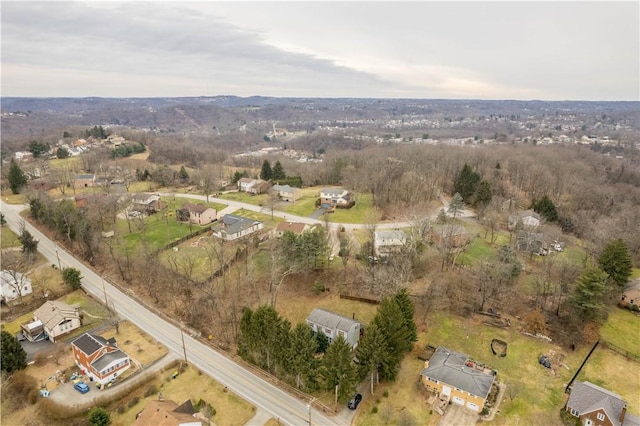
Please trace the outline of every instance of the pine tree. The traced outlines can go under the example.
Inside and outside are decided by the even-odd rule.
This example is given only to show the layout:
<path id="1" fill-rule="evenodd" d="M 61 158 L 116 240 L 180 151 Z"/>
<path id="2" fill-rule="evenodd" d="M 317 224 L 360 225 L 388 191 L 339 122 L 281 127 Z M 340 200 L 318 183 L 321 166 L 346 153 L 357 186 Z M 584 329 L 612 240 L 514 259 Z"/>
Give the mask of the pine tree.
<path id="1" fill-rule="evenodd" d="M 410 296 L 406 288 L 402 288 L 396 293 L 394 297 L 395 301 L 398 305 L 402 313 L 404 318 L 404 322 L 409 332 L 409 337 L 411 342 L 417 342 L 417 330 L 416 325 L 414 319 L 414 306 Z"/>
<path id="2" fill-rule="evenodd" d="M 353 395 L 358 382 L 357 371 L 352 361 L 352 354 L 351 347 L 341 334 L 329 345 L 322 362 L 321 374 L 324 380 L 325 389 L 329 391 L 335 390 L 338 385 L 338 401 L 345 402 Z"/>
<path id="3" fill-rule="evenodd" d="M 558 220 L 558 213 L 556 208 L 553 202 L 545 195 L 538 201 L 534 201 L 531 207 L 535 212 L 541 215 L 549 222 L 554 222 Z"/>
<path id="4" fill-rule="evenodd" d="M 19 194 L 22 188 L 27 184 L 28 180 L 26 175 L 18 165 L 14 159 L 12 158 L 10 162 L 9 170 L 7 178 L 9 183 L 10 188 L 13 194 Z"/>
<path id="5" fill-rule="evenodd" d="M 483 208 L 487 206 L 491 202 L 492 198 L 492 191 L 491 186 L 489 182 L 485 180 L 481 180 L 477 188 L 473 197 L 473 206 Z"/>
<path id="6" fill-rule="evenodd" d="M 260 177 L 262 180 L 269 181 L 271 180 L 273 174 L 271 166 L 268 160 L 265 159 L 262 166 Z"/>
<path id="7" fill-rule="evenodd" d="M 577 280 L 574 290 L 570 297 L 570 301 L 577 315 L 583 320 L 601 322 L 606 318 L 606 307 L 602 300 L 607 290 L 607 273 L 598 268 L 589 268 Z"/>
<path id="8" fill-rule="evenodd" d="M 23 229 L 21 234 L 18 238 L 22 244 L 22 252 L 25 256 L 30 257 L 36 255 L 38 245 L 40 240 L 36 240 L 28 230 Z"/>
<path id="9" fill-rule="evenodd" d="M 184 165 L 182 165 L 180 170 L 178 174 L 178 178 L 183 182 L 187 182 L 189 178 L 189 175 Z"/>
<path id="10" fill-rule="evenodd" d="M 609 242 L 605 247 L 599 257 L 598 262 L 601 269 L 608 274 L 610 281 L 619 287 L 623 287 L 628 281 L 632 273 L 632 261 L 627 244 L 621 239 L 616 239 Z"/>
<path id="11" fill-rule="evenodd" d="M 371 324 L 378 327 L 383 335 L 390 350 L 389 354 L 390 360 L 387 368 L 382 369 L 381 374 L 383 378 L 392 381 L 396 378 L 400 364 L 405 353 L 411 350 L 412 346 L 412 342 L 410 332 L 405 323 L 405 318 L 399 306 L 393 298 L 385 298 L 381 303 L 377 313 Z"/>
<path id="12" fill-rule="evenodd" d="M 472 171 L 471 167 L 466 163 L 465 163 L 462 169 L 455 179 L 454 184 L 454 193 L 459 193 L 465 203 L 470 203 L 479 183 L 481 178 L 479 174 Z"/>
<path id="13" fill-rule="evenodd" d="M 281 164 L 278 159 L 275 164 L 272 171 L 272 175 L 271 179 L 275 181 L 283 180 L 286 179 L 286 175 Z"/>
<path id="14" fill-rule="evenodd" d="M 392 357 L 391 351 L 381 330 L 374 324 L 372 324 L 360 340 L 356 351 L 356 355 L 360 378 L 364 378 L 370 374 L 371 393 L 374 394 L 374 381 L 378 383 L 379 372 L 382 370 L 393 370 L 391 363 Z"/>
<path id="15" fill-rule="evenodd" d="M 464 209 L 465 205 L 465 204 L 462 197 L 460 193 L 456 192 L 452 198 L 449 205 L 448 209 L 448 213 L 452 213 L 454 218 Z"/>
<path id="16" fill-rule="evenodd" d="M 317 362 L 315 355 L 318 347 L 318 343 L 312 331 L 309 326 L 303 323 L 299 323 L 291 332 L 288 359 L 285 367 L 289 372 L 295 376 L 296 386 L 299 389 L 309 388 L 309 384 L 314 382 L 317 366 Z"/>
<path id="17" fill-rule="evenodd" d="M 107 426 L 111 424 L 110 414 L 102 407 L 94 407 L 89 411 L 88 418 L 89 421 L 92 426 Z"/>
<path id="18" fill-rule="evenodd" d="M 11 373 L 26 368 L 27 365 L 26 360 L 26 353 L 17 339 L 8 332 L 2 329 L 1 334 L 0 367 L 3 372 Z"/>
<path id="19" fill-rule="evenodd" d="M 62 269 L 63 282 L 68 285 L 74 290 L 78 290 L 81 286 L 81 282 L 82 278 L 81 273 L 77 268 L 67 267 Z"/>

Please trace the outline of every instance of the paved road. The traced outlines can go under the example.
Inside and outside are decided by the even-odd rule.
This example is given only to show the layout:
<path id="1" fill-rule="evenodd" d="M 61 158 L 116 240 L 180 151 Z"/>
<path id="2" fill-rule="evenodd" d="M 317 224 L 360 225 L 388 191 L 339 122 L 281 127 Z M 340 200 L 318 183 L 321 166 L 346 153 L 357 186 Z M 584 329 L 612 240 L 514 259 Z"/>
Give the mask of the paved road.
<path id="1" fill-rule="evenodd" d="M 203 344 L 188 335 L 183 335 L 180 329 L 142 306 L 132 298 L 124 294 L 65 251 L 28 223 L 24 222 L 26 228 L 39 242 L 38 249 L 51 263 L 66 267 L 74 267 L 81 271 L 83 276 L 82 285 L 85 290 L 112 306 L 122 317 L 127 319 L 169 348 L 172 353 L 182 357 L 185 349 L 189 362 L 251 403 L 265 410 L 285 424 L 292 425 L 301 425 L 308 422 L 309 413 L 307 404 L 293 397 L 233 362 L 222 354 Z M 19 234 L 22 220 L 18 213 L 25 207 L 2 203 L 1 208 L 10 229 Z M 313 424 L 323 425 L 344 424 L 339 418 L 335 419 L 328 418 L 316 409 L 312 409 Z"/>

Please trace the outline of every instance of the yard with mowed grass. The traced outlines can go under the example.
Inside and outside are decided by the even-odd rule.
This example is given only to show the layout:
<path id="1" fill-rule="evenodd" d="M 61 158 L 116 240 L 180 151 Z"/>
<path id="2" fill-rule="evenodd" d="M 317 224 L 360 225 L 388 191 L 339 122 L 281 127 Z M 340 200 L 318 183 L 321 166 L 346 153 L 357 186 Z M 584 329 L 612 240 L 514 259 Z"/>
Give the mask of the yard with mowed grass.
<path id="1" fill-rule="evenodd" d="M 640 318 L 629 310 L 617 307 L 611 307 L 608 312 L 608 319 L 600 329 L 601 338 L 615 345 L 640 357 Z"/>
<path id="2" fill-rule="evenodd" d="M 120 322 L 117 331 L 114 326 L 99 334 L 103 337 L 107 339 L 115 337 L 117 346 L 142 366 L 146 366 L 162 357 L 168 353 L 168 349 L 156 340 L 128 321 Z"/>
<path id="3" fill-rule="evenodd" d="M 267 206 L 269 202 L 269 195 L 267 194 L 252 195 L 245 192 L 230 192 L 225 194 L 221 194 L 218 198 L 228 200 L 241 202 L 261 206 Z"/>
<path id="4" fill-rule="evenodd" d="M 358 224 L 365 223 L 367 218 L 367 214 L 373 210 L 373 194 L 358 194 L 356 200 L 356 204 L 349 209 L 336 208 L 329 216 L 330 222 L 339 223 L 347 223 Z"/>
<path id="5" fill-rule="evenodd" d="M 304 217 L 310 216 L 312 214 L 317 210 L 316 203 L 318 199 L 318 193 L 311 193 L 313 194 L 303 195 L 297 198 L 295 202 L 291 203 L 286 203 L 288 204 L 281 208 L 282 211 L 293 215 Z"/>
<path id="6" fill-rule="evenodd" d="M 225 391 L 224 386 L 192 367 L 188 367 L 173 380 L 172 375 L 175 369 L 169 370 L 161 373 L 152 381 L 143 386 L 134 396 L 130 396 L 128 402 L 124 400 L 118 403 L 113 403 L 114 407 L 122 407 L 111 411 L 112 426 L 126 426 L 132 424 L 136 418 L 136 414 L 143 410 L 149 401 L 158 399 L 158 393 L 162 393 L 163 400 L 172 400 L 179 405 L 190 399 L 194 404 L 201 399 L 207 403 L 212 405 L 216 412 L 212 419 L 215 424 L 220 425 L 238 426 L 246 424 L 255 414 L 256 410 L 251 404 L 230 391 Z M 138 398 L 138 402 L 132 403 L 135 399 L 131 398 Z"/>
<path id="7" fill-rule="evenodd" d="M 6 226 L 2 226 L 0 236 L 0 249 L 4 249 L 12 247 L 21 247 L 21 243 L 17 235 Z"/>

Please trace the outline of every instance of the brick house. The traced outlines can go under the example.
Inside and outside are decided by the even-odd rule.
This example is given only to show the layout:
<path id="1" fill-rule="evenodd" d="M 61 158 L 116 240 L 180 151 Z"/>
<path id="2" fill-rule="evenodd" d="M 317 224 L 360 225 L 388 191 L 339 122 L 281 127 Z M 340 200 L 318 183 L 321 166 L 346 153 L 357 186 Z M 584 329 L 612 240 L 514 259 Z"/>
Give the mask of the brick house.
<path id="1" fill-rule="evenodd" d="M 586 381 L 582 382 L 576 381 L 572 386 L 569 398 L 565 407 L 565 410 L 580 420 L 580 423 L 586 426 L 636 426 L 640 425 L 640 418 L 627 413 L 627 402 L 623 400 L 620 396 L 606 389 Z"/>
<path id="2" fill-rule="evenodd" d="M 114 338 L 106 339 L 100 336 L 86 333 L 81 336 L 72 342 L 72 349 L 75 363 L 80 369 L 94 381 L 101 384 L 105 384 L 115 379 L 124 372 L 129 369 L 131 365 L 129 356 L 118 348 Z"/>
<path id="3" fill-rule="evenodd" d="M 96 178 L 95 174 L 82 174 L 74 176 L 73 181 L 73 186 L 75 189 L 80 188 L 87 187 L 91 187 L 95 186 Z"/>
<path id="4" fill-rule="evenodd" d="M 242 178 L 237 181 L 238 189 L 240 192 L 244 192 L 256 195 L 264 193 L 269 187 L 269 183 L 260 179 Z"/>
<path id="5" fill-rule="evenodd" d="M 348 191 L 342 188 L 322 188 L 320 192 L 320 203 L 321 207 L 326 208 L 349 208 L 356 204 L 353 199 L 353 195 Z"/>
<path id="6" fill-rule="evenodd" d="M 494 371 L 478 367 L 477 363 L 469 359 L 468 355 L 453 351 L 444 347 L 438 347 L 430 359 L 425 362 L 425 367 L 421 373 L 423 385 L 430 391 L 456 404 L 462 405 L 476 412 L 482 411 L 495 379 Z"/>

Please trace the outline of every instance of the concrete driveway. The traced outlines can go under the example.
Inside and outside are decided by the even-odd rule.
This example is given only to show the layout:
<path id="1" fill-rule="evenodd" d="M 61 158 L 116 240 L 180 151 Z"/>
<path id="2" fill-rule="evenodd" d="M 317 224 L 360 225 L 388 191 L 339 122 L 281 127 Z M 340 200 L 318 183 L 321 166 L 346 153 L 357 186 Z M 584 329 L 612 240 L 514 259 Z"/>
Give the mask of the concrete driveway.
<path id="1" fill-rule="evenodd" d="M 44 353 L 48 352 L 53 349 L 54 343 L 47 339 L 36 342 L 32 342 L 27 340 L 20 341 L 21 346 L 25 351 L 27 355 L 26 359 L 27 363 L 28 363 L 34 360 L 36 354 L 40 353 L 40 352 Z"/>
<path id="2" fill-rule="evenodd" d="M 479 419 L 478 413 L 458 404 L 452 403 L 448 407 L 444 415 L 439 423 L 439 426 L 468 426 L 475 425 Z"/>

